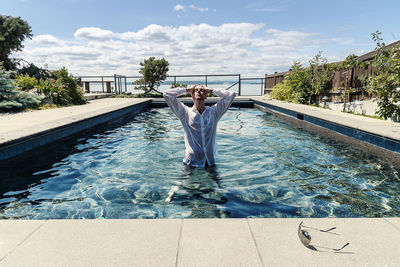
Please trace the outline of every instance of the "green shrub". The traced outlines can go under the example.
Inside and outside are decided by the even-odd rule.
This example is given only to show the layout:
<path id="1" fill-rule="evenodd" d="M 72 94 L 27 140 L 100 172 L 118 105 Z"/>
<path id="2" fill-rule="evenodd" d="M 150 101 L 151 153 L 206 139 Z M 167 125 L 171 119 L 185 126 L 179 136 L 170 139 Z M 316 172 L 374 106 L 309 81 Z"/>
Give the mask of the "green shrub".
<path id="1" fill-rule="evenodd" d="M 35 78 L 31 77 L 28 75 L 18 75 L 16 79 L 16 84 L 21 90 L 26 91 L 30 90 L 38 86 L 38 82 Z"/>
<path id="2" fill-rule="evenodd" d="M 22 92 L 18 91 L 16 86 L 14 80 L 10 79 L 10 72 L 3 69 L 2 65 L 0 65 L 0 110 L 3 111 L 19 110 L 27 108 L 37 108 L 41 101 L 41 97 L 27 92 Z"/>
<path id="3" fill-rule="evenodd" d="M 56 79 L 55 84 L 57 96 L 57 100 L 56 103 L 64 105 L 72 105 L 85 104 L 87 101 L 75 78 L 71 75 L 70 75 L 65 67 L 64 67 L 59 70 L 52 72 L 52 76 Z"/>
<path id="4" fill-rule="evenodd" d="M 311 90 L 310 79 L 310 73 L 309 69 L 305 68 L 298 62 L 294 62 L 291 68 L 291 72 L 287 75 L 285 77 L 283 82 L 276 85 L 272 88 L 271 97 L 276 99 L 281 100 L 297 103 L 305 104 L 309 103 L 310 98 L 312 94 Z"/>
<path id="5" fill-rule="evenodd" d="M 285 101 L 292 101 L 293 97 L 293 90 L 284 82 L 282 83 L 276 84 L 272 89 L 272 93 L 271 91 L 270 96 L 274 99 Z"/>
<path id="6" fill-rule="evenodd" d="M 59 89 L 57 88 L 55 79 L 45 78 L 47 79 L 40 79 L 37 86 L 37 90 L 38 94 L 42 94 L 46 97 L 52 99 L 52 100 L 55 104 L 57 101 L 57 97 Z"/>

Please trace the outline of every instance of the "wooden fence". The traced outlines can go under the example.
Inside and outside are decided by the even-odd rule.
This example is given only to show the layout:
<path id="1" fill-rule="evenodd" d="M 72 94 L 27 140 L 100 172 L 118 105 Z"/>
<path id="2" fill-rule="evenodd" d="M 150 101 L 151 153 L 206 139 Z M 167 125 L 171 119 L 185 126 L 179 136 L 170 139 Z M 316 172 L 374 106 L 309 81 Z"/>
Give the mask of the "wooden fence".
<path id="1" fill-rule="evenodd" d="M 330 87 L 328 91 L 323 93 L 319 97 L 319 101 L 323 96 L 327 96 L 332 102 L 343 102 L 343 92 L 347 89 L 351 88 L 350 94 L 346 97 L 347 101 L 362 100 L 370 99 L 374 95 L 369 95 L 365 90 L 362 85 L 362 79 L 372 75 L 374 71 L 370 65 L 367 69 L 359 68 L 354 68 L 347 70 L 337 71 L 332 74 L 332 78 Z M 265 77 L 265 83 L 264 94 L 269 94 L 272 90 L 275 85 L 282 82 L 285 76 L 291 72 L 289 71 L 287 72 L 283 72 L 271 74 L 270 75 L 266 74 Z M 376 53 L 375 51 L 372 51 L 363 55 L 362 55 L 357 58 L 359 62 L 371 61 L 374 57 Z M 395 46 L 400 44 L 400 41 L 397 41 L 386 46 L 386 48 L 391 48 Z"/>
<path id="2" fill-rule="evenodd" d="M 337 71 L 332 74 L 332 78 L 330 88 L 325 92 L 318 97 L 320 100 L 323 96 L 327 96 L 331 102 L 343 102 L 343 94 L 344 90 L 351 88 L 349 95 L 347 96 L 347 100 L 353 101 L 356 100 L 364 100 L 372 98 L 365 90 L 362 85 L 362 78 L 370 76 L 373 74 L 373 68 L 369 66 L 367 69 L 359 68 L 354 68 L 347 70 Z M 271 74 L 270 75 L 266 74 L 265 77 L 265 87 L 264 94 L 269 94 L 274 86 L 279 83 L 283 82 L 285 76 L 291 72 L 289 71 L 287 72 L 283 72 Z"/>

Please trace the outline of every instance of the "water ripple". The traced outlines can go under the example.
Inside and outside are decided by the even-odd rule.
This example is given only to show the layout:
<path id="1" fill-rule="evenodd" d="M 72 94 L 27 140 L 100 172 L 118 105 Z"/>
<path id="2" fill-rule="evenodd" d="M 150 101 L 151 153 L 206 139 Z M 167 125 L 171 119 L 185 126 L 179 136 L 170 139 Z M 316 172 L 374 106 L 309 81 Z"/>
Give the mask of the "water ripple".
<path id="1" fill-rule="evenodd" d="M 183 166 L 181 162 L 184 155 L 184 143 L 182 127 L 169 109 L 153 109 L 136 116 L 133 120 L 118 128 L 101 132 L 77 140 L 73 151 L 65 157 L 44 161 L 33 169 L 16 168 L 15 172 L 2 170 L 0 174 L 5 181 L 13 181 L 8 185 L 3 185 L 0 201 L 0 218 L 10 219 L 145 218 L 294 217 L 367 217 L 400 216 L 400 187 L 398 170 L 374 157 L 356 149 L 324 137 L 295 128 L 259 110 L 231 108 L 221 120 L 218 127 L 218 149 L 220 157 L 215 168 L 190 168 Z"/>

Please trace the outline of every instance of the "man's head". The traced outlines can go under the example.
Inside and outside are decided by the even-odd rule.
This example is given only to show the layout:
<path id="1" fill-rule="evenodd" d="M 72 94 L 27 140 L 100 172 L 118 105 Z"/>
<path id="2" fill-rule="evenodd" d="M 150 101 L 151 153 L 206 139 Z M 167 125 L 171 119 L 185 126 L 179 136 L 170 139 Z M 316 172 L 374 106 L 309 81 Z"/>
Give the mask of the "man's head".
<path id="1" fill-rule="evenodd" d="M 207 99 L 207 91 L 204 87 L 203 85 L 196 85 L 193 90 L 191 94 L 193 101 L 205 101 L 203 100 Z"/>

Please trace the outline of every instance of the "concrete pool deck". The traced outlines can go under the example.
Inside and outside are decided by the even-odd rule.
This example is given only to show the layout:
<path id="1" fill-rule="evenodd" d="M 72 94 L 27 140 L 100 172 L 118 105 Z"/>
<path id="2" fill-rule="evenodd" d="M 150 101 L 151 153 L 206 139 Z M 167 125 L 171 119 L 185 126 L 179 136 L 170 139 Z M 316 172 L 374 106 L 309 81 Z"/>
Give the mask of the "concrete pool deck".
<path id="1" fill-rule="evenodd" d="M 382 120 L 354 114 L 339 112 L 327 109 L 316 107 L 298 104 L 291 103 L 287 103 L 275 100 L 265 100 L 261 97 L 252 97 L 252 99 L 264 102 L 273 105 L 287 109 L 292 110 L 318 118 L 322 119 L 349 127 L 354 128 L 393 139 L 400 140 L 400 123 L 396 122 Z"/>
<path id="2" fill-rule="evenodd" d="M 0 220 L 0 266 L 194 266 L 373 266 L 400 266 L 400 260 L 400 218 L 354 219 L 347 218 L 301 219 L 252 219 L 188 219 L 124 220 L 39 220 L 32 221 L 14 220 Z M 27 112 L 0 116 L 0 146 L 70 124 L 148 101 L 149 99 L 115 98 L 105 98 L 91 101 L 88 105 L 76 106 L 57 109 Z M 250 97 L 256 100 L 262 101 L 334 122 L 394 139 L 400 141 L 400 124 L 312 107 L 267 100 L 257 97 Z M 341 235 L 329 234 L 307 229 L 312 237 L 311 245 L 335 248 L 340 247 L 347 242 L 351 243 L 339 253 L 313 251 L 302 245 L 297 234 L 298 225 L 302 220 L 306 226 L 322 229 L 336 227 L 335 232 Z"/>
<path id="3" fill-rule="evenodd" d="M 99 220 L 48 220 L 42 221 L 4 220 L 0 221 L 0 266 L 6 266 L 399 266 L 400 262 L 400 218 L 356 219 L 340 219 L 336 218 L 320 219 L 211 219 Z M 322 229 L 337 228 L 333 231 L 339 235 L 318 232 L 307 229 L 312 237 L 311 244 L 326 252 L 313 251 L 307 248 L 300 242 L 297 232 L 298 226 L 302 220 L 306 226 Z M 334 253 L 320 247 L 338 248 L 347 243 L 351 243 L 340 252 Z"/>

